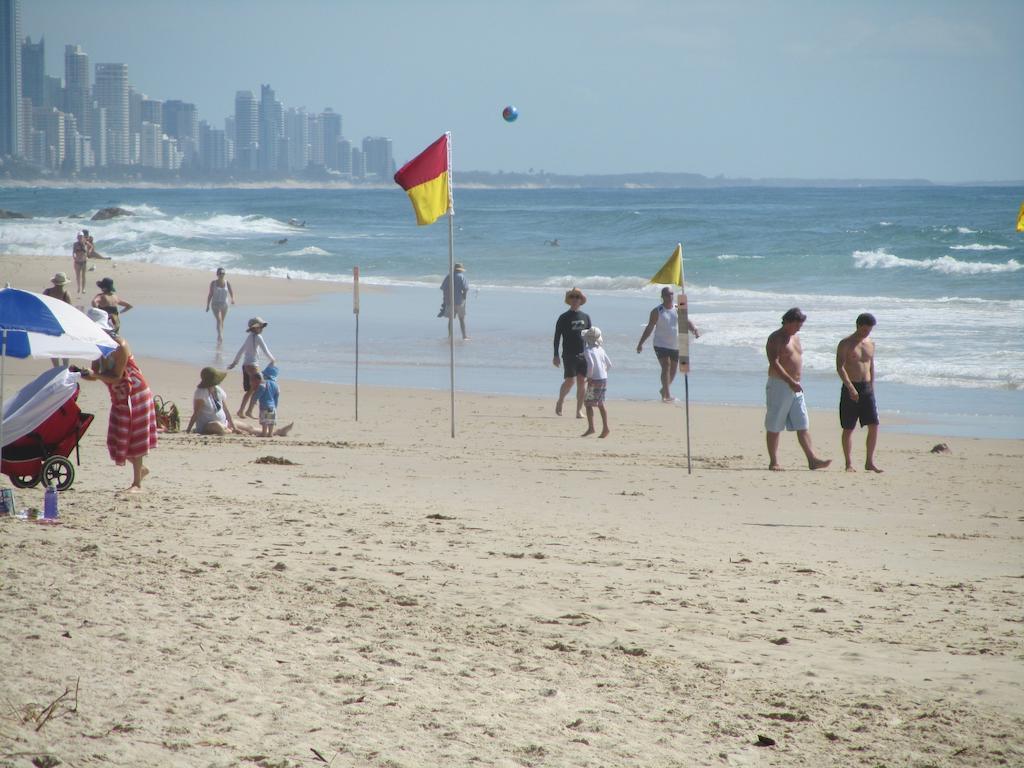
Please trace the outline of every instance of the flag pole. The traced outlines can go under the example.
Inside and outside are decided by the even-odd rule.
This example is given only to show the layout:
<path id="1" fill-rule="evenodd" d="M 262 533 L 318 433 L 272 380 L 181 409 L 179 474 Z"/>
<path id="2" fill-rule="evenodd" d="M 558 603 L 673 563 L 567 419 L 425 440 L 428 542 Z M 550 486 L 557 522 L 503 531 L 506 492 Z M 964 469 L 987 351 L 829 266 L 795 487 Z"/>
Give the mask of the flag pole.
<path id="1" fill-rule="evenodd" d="M 692 474 L 692 467 L 690 433 L 689 393 L 688 374 L 690 369 L 688 300 L 685 293 L 685 286 L 681 242 L 676 247 L 679 254 L 679 269 L 678 273 L 679 295 L 677 310 L 677 315 L 679 350 L 679 369 L 684 375 L 686 432 L 687 466 L 688 475 Z"/>
<path id="2" fill-rule="evenodd" d="M 355 421 L 358 422 L 359 369 L 359 316 L 360 312 L 359 299 L 359 266 L 353 267 L 353 312 L 355 315 Z"/>
<path id="3" fill-rule="evenodd" d="M 449 289 L 447 298 L 450 369 L 450 399 L 451 421 L 451 437 L 455 438 L 455 389 L 454 354 L 455 289 L 454 282 L 454 210 L 452 188 L 452 149 L 451 132 L 446 132 L 447 139 L 448 169 L 447 177 L 448 183 L 448 213 L 449 235 Z"/>

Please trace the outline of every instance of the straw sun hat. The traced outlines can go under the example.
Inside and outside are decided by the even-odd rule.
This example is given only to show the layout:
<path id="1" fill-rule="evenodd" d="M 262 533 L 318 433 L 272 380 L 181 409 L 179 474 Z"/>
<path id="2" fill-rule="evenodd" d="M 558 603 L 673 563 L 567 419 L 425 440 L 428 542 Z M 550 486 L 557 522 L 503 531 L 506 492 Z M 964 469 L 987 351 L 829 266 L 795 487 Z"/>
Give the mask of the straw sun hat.
<path id="1" fill-rule="evenodd" d="M 585 304 L 587 302 L 587 298 L 581 290 L 575 287 L 565 293 L 565 298 L 564 300 L 566 304 L 570 303 L 571 299 L 579 297 L 581 305 Z"/>
<path id="2" fill-rule="evenodd" d="M 226 372 L 217 370 L 213 367 L 208 366 L 203 368 L 200 373 L 200 381 L 197 388 L 209 388 L 220 384 L 226 376 Z"/>
<path id="3" fill-rule="evenodd" d="M 62 286 L 68 284 L 70 281 L 65 273 L 61 272 L 57 272 L 51 280 L 51 282 L 56 286 Z"/>

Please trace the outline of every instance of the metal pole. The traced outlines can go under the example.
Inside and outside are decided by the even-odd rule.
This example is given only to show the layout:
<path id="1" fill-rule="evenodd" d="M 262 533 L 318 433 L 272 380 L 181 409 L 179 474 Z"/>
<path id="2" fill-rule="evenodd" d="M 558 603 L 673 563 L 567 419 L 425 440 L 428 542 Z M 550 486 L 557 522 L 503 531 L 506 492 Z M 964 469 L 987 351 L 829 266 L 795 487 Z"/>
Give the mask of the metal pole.
<path id="1" fill-rule="evenodd" d="M 688 474 L 692 474 L 691 458 L 690 453 L 690 426 L 689 403 L 688 378 L 688 374 L 684 374 L 685 394 L 686 428 L 687 456 L 687 462 Z"/>
<path id="2" fill-rule="evenodd" d="M 4 399 L 5 367 L 8 331 L 5 327 L 2 332 L 2 338 L 0 338 L 0 462 L 2 462 L 3 446 L 3 411 Z"/>
<path id="3" fill-rule="evenodd" d="M 448 321 L 450 365 L 451 437 L 455 438 L 455 384 L 454 361 L 454 331 L 455 309 L 454 298 L 455 294 L 454 279 L 454 209 L 452 189 L 453 185 L 452 174 L 452 144 L 450 131 L 445 133 L 448 137 L 447 145 L 448 209 L 449 237 L 449 283 L 448 300 L 449 317 Z"/>
<path id="4" fill-rule="evenodd" d="M 355 322 L 355 421 L 358 422 L 359 379 L 359 315 L 357 312 Z"/>

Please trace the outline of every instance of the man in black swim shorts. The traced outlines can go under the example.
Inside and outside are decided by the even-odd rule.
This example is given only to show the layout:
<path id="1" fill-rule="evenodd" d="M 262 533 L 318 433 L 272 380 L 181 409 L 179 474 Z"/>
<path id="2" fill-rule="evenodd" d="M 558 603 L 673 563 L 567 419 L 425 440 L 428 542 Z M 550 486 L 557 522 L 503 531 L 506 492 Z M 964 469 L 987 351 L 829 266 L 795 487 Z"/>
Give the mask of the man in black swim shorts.
<path id="1" fill-rule="evenodd" d="M 558 368 L 561 363 L 563 370 L 563 380 L 556 405 L 556 414 L 561 415 L 564 400 L 575 382 L 577 388 L 577 399 L 576 418 L 583 418 L 583 413 L 587 368 L 583 354 L 584 344 L 581 333 L 591 327 L 591 321 L 588 315 L 580 311 L 580 307 L 587 302 L 586 296 L 576 287 L 565 293 L 565 302 L 571 308 L 558 317 L 555 328 L 553 365 Z M 561 341 L 561 356 L 558 354 Z"/>
<path id="2" fill-rule="evenodd" d="M 864 312 L 856 319 L 856 331 L 841 341 L 837 347 L 836 367 L 843 384 L 840 397 L 839 412 L 842 429 L 842 444 L 847 472 L 855 471 L 852 464 L 852 434 L 858 422 L 867 429 L 865 470 L 878 473 L 883 472 L 874 464 L 874 454 L 876 446 L 879 422 L 874 394 L 875 371 L 874 366 L 875 344 L 869 337 L 876 323 L 874 316 Z"/>

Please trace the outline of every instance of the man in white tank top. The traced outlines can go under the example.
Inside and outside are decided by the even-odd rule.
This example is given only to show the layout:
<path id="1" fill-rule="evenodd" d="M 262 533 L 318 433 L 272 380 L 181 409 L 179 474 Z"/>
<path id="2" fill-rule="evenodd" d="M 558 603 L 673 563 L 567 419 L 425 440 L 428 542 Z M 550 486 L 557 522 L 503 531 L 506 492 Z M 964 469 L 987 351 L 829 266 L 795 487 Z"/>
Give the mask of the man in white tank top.
<path id="1" fill-rule="evenodd" d="M 678 331 L 678 314 L 675 302 L 675 293 L 671 287 L 667 286 L 661 290 L 662 304 L 651 310 L 648 323 L 642 334 L 636 349 L 637 353 L 641 353 L 644 343 L 654 331 L 653 347 L 661 368 L 661 397 L 663 402 L 670 403 L 676 399 L 671 395 L 670 387 L 677 373 L 679 354 Z M 698 339 L 700 335 L 694 324 L 688 320 L 688 329 Z"/>

